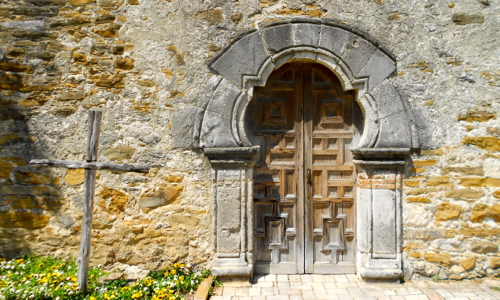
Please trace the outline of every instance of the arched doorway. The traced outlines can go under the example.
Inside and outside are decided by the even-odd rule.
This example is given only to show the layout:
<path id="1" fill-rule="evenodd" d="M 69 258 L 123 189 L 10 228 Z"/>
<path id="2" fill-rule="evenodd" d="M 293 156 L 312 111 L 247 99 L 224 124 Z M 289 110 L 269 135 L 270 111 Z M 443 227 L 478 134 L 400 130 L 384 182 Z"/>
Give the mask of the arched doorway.
<path id="1" fill-rule="evenodd" d="M 357 145 L 362 132 L 363 119 L 361 111 L 355 100 L 354 90 L 345 91 L 334 73 L 321 64 L 306 62 L 286 63 L 272 73 L 264 87 L 255 87 L 252 100 L 247 113 L 247 125 L 253 129 L 252 143 L 261 147 L 254 169 L 254 187 L 253 208 L 255 273 L 289 274 L 304 273 L 339 274 L 355 273 L 355 188 L 356 174 L 350 147 Z"/>

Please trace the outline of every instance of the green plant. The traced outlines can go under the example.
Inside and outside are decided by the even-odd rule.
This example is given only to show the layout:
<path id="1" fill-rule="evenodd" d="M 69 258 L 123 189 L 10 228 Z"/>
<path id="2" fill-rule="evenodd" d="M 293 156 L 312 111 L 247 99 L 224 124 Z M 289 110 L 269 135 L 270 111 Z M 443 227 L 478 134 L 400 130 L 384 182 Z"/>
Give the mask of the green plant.
<path id="1" fill-rule="evenodd" d="M 89 269 L 89 278 L 87 294 L 78 290 L 76 282 L 77 264 L 72 261 L 66 262 L 48 257 L 32 256 L 25 256 L 12 261 L 0 260 L 0 300 L 23 300 L 27 299 L 44 300 L 122 300 L 137 299 L 160 300 L 164 299 L 171 300 L 177 300 L 184 299 L 184 295 L 194 291 L 204 278 L 210 275 L 210 271 L 191 272 L 182 264 L 177 263 L 170 267 L 163 270 L 151 271 L 146 278 L 130 283 L 121 278 L 104 283 L 99 283 L 98 278 L 106 274 L 100 267 Z"/>
<path id="2" fill-rule="evenodd" d="M 435 282 L 437 282 L 441 279 L 438 273 L 437 273 L 432 276 L 432 280 Z"/>

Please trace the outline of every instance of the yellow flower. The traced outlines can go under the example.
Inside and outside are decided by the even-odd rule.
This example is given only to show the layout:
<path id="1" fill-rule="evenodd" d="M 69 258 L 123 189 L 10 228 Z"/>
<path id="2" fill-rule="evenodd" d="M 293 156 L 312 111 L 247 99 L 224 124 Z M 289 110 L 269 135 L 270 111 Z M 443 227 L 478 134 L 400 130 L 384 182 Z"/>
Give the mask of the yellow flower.
<path id="1" fill-rule="evenodd" d="M 92 296 L 91 296 L 89 300 L 96 300 L 96 297 Z"/>
<path id="2" fill-rule="evenodd" d="M 176 270 L 174 269 L 173 269 L 170 271 L 172 275 L 175 275 L 176 274 Z"/>
<path id="3" fill-rule="evenodd" d="M 179 275 L 179 280 L 182 281 L 184 280 L 184 276 L 182 274 L 180 277 Z"/>
<path id="4" fill-rule="evenodd" d="M 134 299 L 140 298 L 142 296 L 142 292 L 138 292 L 138 293 L 133 294 L 131 298 Z"/>
<path id="5" fill-rule="evenodd" d="M 184 264 L 180 264 L 180 268 L 184 268 L 185 265 Z"/>
<path id="6" fill-rule="evenodd" d="M 174 268 L 179 268 L 180 266 L 180 264 L 179 263 L 175 263 L 174 266 Z"/>
<path id="7" fill-rule="evenodd" d="M 130 287 L 126 286 L 124 287 L 122 287 L 121 291 L 125 291 L 130 290 Z"/>

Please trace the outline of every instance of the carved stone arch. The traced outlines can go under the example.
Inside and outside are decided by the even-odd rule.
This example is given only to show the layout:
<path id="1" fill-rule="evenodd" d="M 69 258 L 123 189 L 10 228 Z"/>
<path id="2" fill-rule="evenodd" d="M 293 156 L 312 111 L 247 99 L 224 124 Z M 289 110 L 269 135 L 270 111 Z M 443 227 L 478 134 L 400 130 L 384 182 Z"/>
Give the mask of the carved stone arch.
<path id="1" fill-rule="evenodd" d="M 356 89 L 358 93 L 357 100 L 364 114 L 366 129 L 358 147 L 363 148 L 419 148 L 418 136 L 414 125 L 415 121 L 409 103 L 399 93 L 388 78 L 396 71 L 395 58 L 375 40 L 366 37 L 348 28 L 326 23 L 293 23 L 273 24 L 242 36 L 237 39 L 209 63 L 209 67 L 219 75 L 210 83 L 208 99 L 196 139 L 202 148 L 246 146 L 251 146 L 245 135 L 243 121 L 245 106 L 251 99 L 254 86 L 263 86 L 272 71 L 287 62 L 297 60 L 312 60 L 323 64 L 331 69 L 339 78 L 346 89 Z"/>
<path id="2" fill-rule="evenodd" d="M 193 122 L 195 126 L 177 131 L 177 136 L 192 134 L 194 142 L 190 147 L 201 147 L 214 168 L 213 195 L 213 244 L 215 255 L 212 267 L 214 274 L 226 280 L 249 280 L 253 271 L 252 216 L 253 158 L 259 147 L 252 147 L 245 130 L 245 111 L 252 98 L 253 87 L 264 85 L 272 71 L 290 61 L 312 61 L 323 64 L 337 75 L 345 90 L 356 89 L 356 99 L 364 114 L 364 133 L 357 147 L 352 150 L 360 179 L 357 185 L 357 257 L 356 262 L 358 274 L 367 279 L 388 279 L 399 280 L 403 273 L 404 265 L 401 249 L 402 244 L 401 186 L 406 157 L 411 148 L 420 148 L 414 116 L 409 104 L 392 83 L 390 77 L 396 70 L 396 58 L 380 44 L 377 39 L 351 28 L 336 23 L 299 21 L 271 24 L 238 37 L 208 64 L 214 74 L 199 98 L 198 106 L 190 108 L 174 120 L 173 124 Z"/>

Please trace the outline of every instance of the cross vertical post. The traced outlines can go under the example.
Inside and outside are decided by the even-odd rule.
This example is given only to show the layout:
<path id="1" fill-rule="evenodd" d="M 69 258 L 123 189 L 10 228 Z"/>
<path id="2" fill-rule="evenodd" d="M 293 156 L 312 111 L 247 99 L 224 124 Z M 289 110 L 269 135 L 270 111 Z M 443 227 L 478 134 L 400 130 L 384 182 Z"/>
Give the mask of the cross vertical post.
<path id="1" fill-rule="evenodd" d="M 82 234 L 80 248 L 79 269 L 78 267 L 77 281 L 79 289 L 86 292 L 87 288 L 88 277 L 89 259 L 91 242 L 92 220 L 94 201 L 95 189 L 96 169 L 85 169 L 85 194 L 83 207 Z M 89 118 L 88 119 L 89 124 L 87 146 L 87 162 L 94 162 L 97 160 L 100 126 L 102 115 L 101 111 L 90 110 L 88 113 Z"/>

